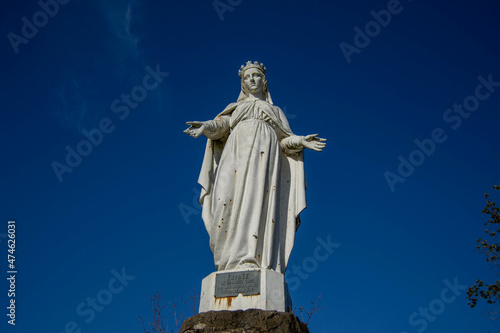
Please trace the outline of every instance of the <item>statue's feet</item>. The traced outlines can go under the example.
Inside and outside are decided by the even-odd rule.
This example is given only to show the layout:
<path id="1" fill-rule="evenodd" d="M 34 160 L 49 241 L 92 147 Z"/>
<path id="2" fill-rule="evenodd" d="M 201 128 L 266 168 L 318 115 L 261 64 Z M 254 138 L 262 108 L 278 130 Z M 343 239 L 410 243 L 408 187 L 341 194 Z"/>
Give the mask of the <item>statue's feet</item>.
<path id="1" fill-rule="evenodd" d="M 256 269 L 261 267 L 255 262 L 253 261 L 247 261 L 240 263 L 238 266 L 238 268 L 247 269 Z"/>

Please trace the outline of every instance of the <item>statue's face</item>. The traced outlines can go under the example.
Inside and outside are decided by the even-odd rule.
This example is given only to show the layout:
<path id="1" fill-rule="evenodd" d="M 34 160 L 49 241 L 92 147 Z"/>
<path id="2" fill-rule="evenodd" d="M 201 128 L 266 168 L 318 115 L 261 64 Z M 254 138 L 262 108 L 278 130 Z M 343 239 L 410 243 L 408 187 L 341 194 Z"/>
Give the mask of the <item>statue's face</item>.
<path id="1" fill-rule="evenodd" d="M 243 84 L 245 88 L 245 90 L 254 94 L 262 93 L 263 89 L 264 81 L 263 75 L 261 71 L 255 68 L 250 68 L 244 72 L 243 80 Z"/>

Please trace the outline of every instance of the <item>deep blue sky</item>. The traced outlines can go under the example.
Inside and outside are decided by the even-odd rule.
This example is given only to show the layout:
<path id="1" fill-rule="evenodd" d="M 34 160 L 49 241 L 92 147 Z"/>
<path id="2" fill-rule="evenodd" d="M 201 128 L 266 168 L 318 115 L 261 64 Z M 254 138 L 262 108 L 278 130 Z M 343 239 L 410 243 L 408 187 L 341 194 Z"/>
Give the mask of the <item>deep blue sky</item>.
<path id="1" fill-rule="evenodd" d="M 22 37 L 23 17 L 31 22 L 41 6 L 34 0 L 3 2 L 0 12 L 1 114 L 0 123 L 2 162 L 0 166 L 0 257 L 6 258 L 7 219 L 17 220 L 17 327 L 6 325 L 7 283 L 2 282 L 1 332 L 64 332 L 65 325 L 73 320 L 83 332 L 141 332 L 136 316 L 149 316 L 149 298 L 159 289 L 167 300 L 179 298 L 215 269 L 196 199 L 199 192 L 197 181 L 206 139 L 194 139 L 183 133 L 185 120 L 210 120 L 239 95 L 238 67 L 249 59 L 263 62 L 268 70 L 269 87 L 275 104 L 286 110 L 293 132 L 303 135 L 317 133 L 329 140 L 323 153 L 305 152 L 308 207 L 303 213 L 289 267 L 304 267 L 311 272 L 301 276 L 290 269 L 287 278 L 301 281 L 291 293 L 296 307 L 306 307 L 320 295 L 323 308 L 310 319 L 311 332 L 359 333 L 442 332 L 499 332 L 500 326 L 483 314 L 489 307 L 468 308 L 464 290 L 457 290 L 458 297 L 445 291 L 448 283 L 470 286 L 478 277 L 492 282 L 495 276 L 475 248 L 475 240 L 484 234 L 483 194 L 499 183 L 500 157 L 500 87 L 478 88 L 483 100 L 473 106 L 479 76 L 500 83 L 499 6 L 494 0 L 460 1 L 403 0 L 398 7 L 391 1 L 242 1 L 219 17 L 211 1 L 68 1 L 45 23 L 40 15 L 38 32 L 15 47 L 9 40 L 15 34 Z M 68 146 L 74 150 L 85 137 L 82 133 L 99 127 L 103 120 L 112 129 L 73 170 L 58 177 L 51 166 L 55 161 L 64 165 Z M 123 271 L 134 277 L 88 324 L 89 315 L 78 315 L 76 310 L 88 297 L 105 296 L 114 273 Z M 122 101 L 112 109 L 112 102 L 142 84 L 148 67 L 170 74 L 126 115 Z M 355 27 L 362 29 L 374 19 L 370 12 L 384 10 L 389 6 L 394 13 L 386 27 L 369 32 L 373 37 L 347 59 L 339 46 L 342 42 L 355 45 Z M 384 173 L 398 174 L 399 156 L 408 160 L 410 155 L 419 165 L 391 190 Z M 319 238 L 339 245 L 324 262 L 313 259 Z M 416 140 L 427 142 L 433 131 L 441 132 L 429 157 L 417 152 Z M 465 118 L 447 110 L 465 102 L 478 109 Z M 413 315 L 414 326 L 409 320 L 413 313 L 430 306 L 440 313 L 427 320 L 422 314 Z M 2 277 L 7 270 L 4 258 L 1 264 Z"/>

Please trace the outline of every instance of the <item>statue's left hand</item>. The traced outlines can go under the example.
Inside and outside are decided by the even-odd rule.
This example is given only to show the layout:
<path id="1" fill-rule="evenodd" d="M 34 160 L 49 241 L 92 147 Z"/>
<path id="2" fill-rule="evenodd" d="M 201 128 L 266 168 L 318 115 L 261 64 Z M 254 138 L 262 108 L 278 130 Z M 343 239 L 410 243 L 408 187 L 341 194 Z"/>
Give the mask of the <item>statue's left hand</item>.
<path id="1" fill-rule="evenodd" d="M 318 134 L 311 134 L 313 135 L 308 135 L 302 138 L 302 142 L 301 142 L 304 147 L 316 151 L 322 151 L 322 150 L 326 145 L 326 139 L 321 138 L 317 138 Z"/>
<path id="2" fill-rule="evenodd" d="M 204 127 L 204 122 L 194 121 L 190 122 L 186 122 L 187 125 L 191 125 L 190 126 L 188 129 L 184 130 L 184 133 L 186 133 L 191 136 L 195 138 L 199 137 L 203 132 L 205 125 Z"/>

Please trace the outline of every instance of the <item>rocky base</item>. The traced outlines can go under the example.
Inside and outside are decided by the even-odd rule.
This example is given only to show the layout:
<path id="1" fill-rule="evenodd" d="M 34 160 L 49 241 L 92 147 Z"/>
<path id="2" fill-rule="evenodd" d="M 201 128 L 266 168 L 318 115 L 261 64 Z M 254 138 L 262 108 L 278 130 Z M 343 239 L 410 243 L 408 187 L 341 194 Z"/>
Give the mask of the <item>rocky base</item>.
<path id="1" fill-rule="evenodd" d="M 291 313 L 250 309 L 251 310 L 227 311 L 213 311 L 201 313 L 185 320 L 179 333 L 265 333 L 269 332 L 274 333 L 309 333 L 307 326 Z"/>

